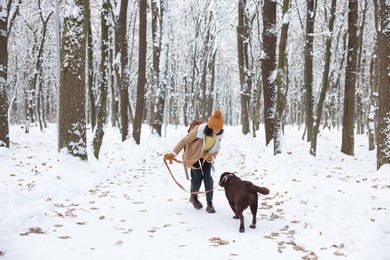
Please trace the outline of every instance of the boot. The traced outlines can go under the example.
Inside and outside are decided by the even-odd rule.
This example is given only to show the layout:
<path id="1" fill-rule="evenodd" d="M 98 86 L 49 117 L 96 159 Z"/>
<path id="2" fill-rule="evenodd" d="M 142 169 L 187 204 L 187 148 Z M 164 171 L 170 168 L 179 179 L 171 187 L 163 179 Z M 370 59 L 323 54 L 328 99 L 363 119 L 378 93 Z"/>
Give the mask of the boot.
<path id="1" fill-rule="evenodd" d="M 191 202 L 196 209 L 199 209 L 203 207 L 203 206 L 199 200 L 198 201 L 198 196 L 194 194 L 191 194 L 189 201 Z"/>
<path id="2" fill-rule="evenodd" d="M 215 213 L 216 212 L 213 206 L 213 204 L 210 200 L 209 202 L 208 200 L 206 210 L 208 213 Z"/>

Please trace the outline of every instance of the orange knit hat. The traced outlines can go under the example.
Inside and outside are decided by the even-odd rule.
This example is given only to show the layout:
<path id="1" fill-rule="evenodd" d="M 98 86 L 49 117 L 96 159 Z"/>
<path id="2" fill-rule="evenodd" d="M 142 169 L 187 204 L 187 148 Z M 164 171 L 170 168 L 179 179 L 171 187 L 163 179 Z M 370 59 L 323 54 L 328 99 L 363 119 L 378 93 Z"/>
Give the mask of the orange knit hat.
<path id="1" fill-rule="evenodd" d="M 215 110 L 213 115 L 209 118 L 208 124 L 207 124 L 209 128 L 214 129 L 222 129 L 224 124 L 224 121 L 222 116 L 222 112 L 219 110 Z"/>

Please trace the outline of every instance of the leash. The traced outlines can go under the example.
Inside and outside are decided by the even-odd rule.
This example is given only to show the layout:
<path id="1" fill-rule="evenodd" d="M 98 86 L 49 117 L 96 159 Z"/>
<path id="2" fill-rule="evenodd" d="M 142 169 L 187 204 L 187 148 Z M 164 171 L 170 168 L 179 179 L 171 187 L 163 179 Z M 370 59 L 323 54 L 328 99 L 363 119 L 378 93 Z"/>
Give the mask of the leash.
<path id="1" fill-rule="evenodd" d="M 201 191 L 191 192 L 185 189 L 176 179 L 173 174 L 166 160 L 163 157 L 163 160 L 170 174 L 174 181 L 177 185 L 180 188 L 184 191 L 191 194 L 195 194 L 197 195 L 201 194 L 205 194 L 212 191 L 218 187 L 218 183 L 213 189 L 211 189 L 207 191 Z M 174 161 L 178 163 L 182 163 L 183 165 L 188 166 L 188 162 L 183 162 L 177 159 L 173 158 L 168 161 L 170 162 L 169 164 L 172 164 L 172 161 Z M 190 166 L 189 167 L 193 169 L 202 169 L 203 163 L 204 165 L 205 160 L 204 159 L 200 167 L 198 168 Z M 188 180 L 188 175 L 187 178 Z M 203 173 L 203 170 L 202 171 Z"/>

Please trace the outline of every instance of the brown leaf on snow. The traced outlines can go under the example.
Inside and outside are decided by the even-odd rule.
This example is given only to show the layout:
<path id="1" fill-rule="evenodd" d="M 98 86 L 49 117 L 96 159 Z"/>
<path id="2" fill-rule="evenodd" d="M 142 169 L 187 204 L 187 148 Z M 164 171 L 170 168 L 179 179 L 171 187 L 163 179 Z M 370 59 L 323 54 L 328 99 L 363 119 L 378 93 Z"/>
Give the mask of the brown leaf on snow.
<path id="1" fill-rule="evenodd" d="M 280 253 L 284 253 L 281 251 L 287 247 L 283 245 L 279 245 L 278 248 L 278 252 Z"/>
<path id="2" fill-rule="evenodd" d="M 30 228 L 29 229 L 29 233 L 41 234 L 45 234 L 44 233 L 40 227 L 32 227 Z"/>
<path id="3" fill-rule="evenodd" d="M 223 245 L 228 245 L 229 243 L 229 241 L 225 240 L 220 239 L 222 238 L 217 237 L 213 237 L 208 240 L 212 243 L 214 243 L 214 246 Z"/>
<path id="4" fill-rule="evenodd" d="M 69 239 L 72 237 L 68 236 L 58 236 L 59 239 Z"/>

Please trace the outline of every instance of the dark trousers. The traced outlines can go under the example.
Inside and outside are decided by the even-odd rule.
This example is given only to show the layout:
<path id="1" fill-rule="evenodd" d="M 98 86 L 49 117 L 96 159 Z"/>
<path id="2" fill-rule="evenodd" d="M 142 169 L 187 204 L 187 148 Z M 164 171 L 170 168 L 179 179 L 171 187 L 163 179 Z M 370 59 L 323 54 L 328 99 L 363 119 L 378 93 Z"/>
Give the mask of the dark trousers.
<path id="1" fill-rule="evenodd" d="M 199 191 L 202 181 L 204 181 L 205 190 L 208 191 L 208 190 L 212 190 L 214 184 L 213 179 L 211 175 L 211 168 L 212 164 L 205 161 L 201 169 L 195 169 L 191 169 L 191 192 L 198 191 Z M 213 191 L 209 191 L 211 192 L 206 193 L 206 201 L 211 202 L 213 198 Z M 193 168 L 199 168 L 200 166 L 200 162 L 203 162 L 203 158 L 193 164 Z"/>

